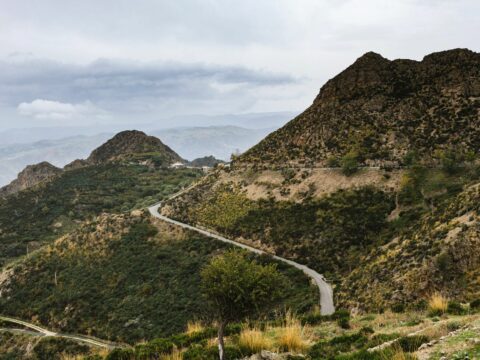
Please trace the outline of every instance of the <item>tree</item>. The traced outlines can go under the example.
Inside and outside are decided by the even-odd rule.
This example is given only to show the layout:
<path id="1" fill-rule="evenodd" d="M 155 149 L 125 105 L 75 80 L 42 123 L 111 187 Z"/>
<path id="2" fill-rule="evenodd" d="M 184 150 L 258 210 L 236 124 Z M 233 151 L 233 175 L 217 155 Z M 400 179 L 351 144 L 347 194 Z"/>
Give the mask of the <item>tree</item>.
<path id="1" fill-rule="evenodd" d="M 241 321 L 247 318 L 256 318 L 278 304 L 282 296 L 284 278 L 278 271 L 275 264 L 262 265 L 253 260 L 247 259 L 243 251 L 233 250 L 214 258 L 202 271 L 202 289 L 212 314 L 218 323 L 219 359 L 224 360 L 224 333 L 226 325 L 231 322 Z"/>

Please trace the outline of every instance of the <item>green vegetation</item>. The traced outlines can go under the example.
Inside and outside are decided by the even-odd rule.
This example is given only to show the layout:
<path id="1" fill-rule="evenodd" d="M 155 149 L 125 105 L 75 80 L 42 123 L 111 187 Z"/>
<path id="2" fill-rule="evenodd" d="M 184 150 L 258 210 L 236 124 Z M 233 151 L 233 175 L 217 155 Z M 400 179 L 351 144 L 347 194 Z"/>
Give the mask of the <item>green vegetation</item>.
<path id="1" fill-rule="evenodd" d="M 282 296 L 282 291 L 286 283 L 274 265 L 263 266 L 253 261 L 247 260 L 241 251 L 235 250 L 213 259 L 202 271 L 202 290 L 206 297 L 214 318 L 218 323 L 219 359 L 224 360 L 224 333 L 226 324 L 237 321 L 241 321 L 248 317 L 252 319 L 267 312 L 271 312 Z"/>
<path id="2" fill-rule="evenodd" d="M 458 354 L 475 354 L 479 347 L 473 342 L 464 342 L 476 338 L 480 333 L 478 326 L 478 317 L 472 316 L 455 317 L 451 319 L 442 319 L 447 323 L 442 325 L 430 320 L 425 313 L 399 314 L 388 313 L 382 314 L 372 314 L 362 317 L 351 317 L 352 329 L 342 329 L 336 322 L 337 318 L 345 318 L 345 310 L 324 319 L 316 325 L 300 326 L 294 316 L 287 315 L 284 322 L 278 317 L 271 321 L 259 321 L 227 326 L 225 333 L 228 338 L 226 345 L 225 359 L 241 359 L 266 350 L 281 355 L 287 359 L 330 360 L 357 360 L 416 359 L 421 345 L 436 340 L 429 349 L 433 350 L 434 359 L 439 359 L 435 355 L 439 353 L 450 354 L 449 359 Z M 171 359 L 218 360 L 215 328 L 208 326 L 193 332 L 187 332 L 137 345 L 131 349 L 115 350 L 107 356 L 107 360 Z M 412 318 L 421 319 L 420 323 L 415 325 L 406 325 Z M 293 339 L 300 341 L 301 345 L 294 346 Z M 456 330 L 455 336 L 445 336 Z M 284 346 L 286 337 L 289 339 L 288 346 Z"/>
<path id="3" fill-rule="evenodd" d="M 358 254 L 363 248 L 375 245 L 380 240 L 382 232 L 388 230 L 387 215 L 394 209 L 393 196 L 370 187 L 348 190 L 341 190 L 325 198 L 298 203 L 287 201 L 260 200 L 256 201 L 249 200 L 234 187 L 223 186 L 216 191 L 213 196 L 205 199 L 199 207 L 188 209 L 188 221 L 213 228 L 230 236 L 262 241 L 265 245 L 274 247 L 278 253 L 288 258 L 293 258 L 318 270 L 328 274 L 346 271 L 357 262 Z M 228 211 L 229 206 L 238 211 Z M 213 214 L 221 214 L 213 220 Z M 339 252 L 345 256 L 339 257 Z"/>
<path id="4" fill-rule="evenodd" d="M 142 207 L 164 198 L 190 183 L 202 174 L 198 171 L 185 169 L 179 170 L 149 168 L 145 166 L 109 163 L 104 165 L 91 166 L 68 171 L 46 184 L 37 188 L 24 191 L 4 199 L 0 199 L 0 265 L 13 258 L 18 257 L 38 248 L 43 244 L 54 239 L 76 227 L 79 222 L 103 212 L 125 212 L 135 208 Z"/>
<path id="5" fill-rule="evenodd" d="M 222 243 L 191 232 L 184 232 L 160 222 L 160 231 L 149 223 L 146 218 L 126 215 L 103 215 L 85 224 L 54 244 L 43 248 L 26 258 L 24 262 L 13 265 L 13 272 L 8 285 L 3 287 L 0 302 L 2 313 L 24 319 L 35 319 L 41 324 L 64 332 L 86 334 L 112 340 L 133 343 L 139 340 L 168 335 L 183 330 L 189 320 L 207 316 L 204 299 L 200 295 L 200 271 L 214 253 L 228 247 Z M 286 305 L 300 312 L 309 310 L 318 303 L 318 290 L 302 272 L 286 265 L 279 265 L 278 269 L 287 277 L 284 298 Z M 273 262 L 267 257 L 260 257 L 257 262 L 264 264 Z"/>
<path id="6" fill-rule="evenodd" d="M 355 151 L 351 151 L 342 157 L 340 162 L 343 174 L 347 176 L 350 176 L 357 172 L 359 165 L 359 158 L 360 158 L 359 154 Z"/>
<path id="7" fill-rule="evenodd" d="M 69 357 L 92 355 L 94 351 L 88 346 L 78 343 L 74 341 L 62 338 L 44 337 L 39 337 L 31 335 L 21 334 L 15 334 L 7 332 L 0 332 L 0 360 L 15 360 L 19 359 L 38 360 L 63 360 Z"/>

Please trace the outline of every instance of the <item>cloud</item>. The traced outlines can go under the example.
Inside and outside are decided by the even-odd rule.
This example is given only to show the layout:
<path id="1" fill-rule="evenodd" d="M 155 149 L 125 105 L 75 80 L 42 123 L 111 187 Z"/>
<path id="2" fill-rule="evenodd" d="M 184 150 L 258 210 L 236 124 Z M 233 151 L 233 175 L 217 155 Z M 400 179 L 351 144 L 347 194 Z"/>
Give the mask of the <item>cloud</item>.
<path id="1" fill-rule="evenodd" d="M 97 118 L 107 112 L 119 117 L 131 114 L 153 114 L 172 115 L 185 113 L 214 112 L 244 111 L 256 103 L 256 94 L 262 89 L 269 89 L 296 84 L 298 80 L 288 75 L 236 66 L 231 66 L 195 63 L 167 62 L 147 62 L 105 59 L 101 59 L 85 65 L 69 64 L 27 57 L 14 57 L 6 61 L 0 61 L 0 101 L 4 107 L 17 107 L 18 114 L 38 119 L 63 119 L 84 117 Z"/>
<path id="2" fill-rule="evenodd" d="M 37 99 L 29 103 L 23 102 L 18 105 L 17 110 L 20 115 L 25 116 L 32 117 L 36 119 L 44 119 L 61 120 L 78 119 L 86 117 L 91 118 L 102 118 L 106 117 L 106 112 L 96 107 L 88 101 L 82 104 L 72 104 L 40 99 Z"/>

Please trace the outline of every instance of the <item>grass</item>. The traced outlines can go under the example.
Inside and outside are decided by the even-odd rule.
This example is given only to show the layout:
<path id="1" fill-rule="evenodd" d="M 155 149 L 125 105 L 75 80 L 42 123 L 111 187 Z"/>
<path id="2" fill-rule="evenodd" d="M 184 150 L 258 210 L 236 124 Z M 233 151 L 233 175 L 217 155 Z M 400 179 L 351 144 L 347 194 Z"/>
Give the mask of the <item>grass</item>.
<path id="1" fill-rule="evenodd" d="M 296 352 L 300 352 L 304 350 L 308 347 L 308 342 L 304 339 L 305 335 L 305 329 L 298 318 L 290 312 L 287 312 L 284 325 L 279 329 L 279 335 L 277 339 L 277 343 L 280 349 L 284 351 Z"/>
<path id="2" fill-rule="evenodd" d="M 183 355 L 182 351 L 181 351 L 176 348 L 174 348 L 171 354 L 163 355 L 160 358 L 160 360 L 183 360 Z"/>
<path id="3" fill-rule="evenodd" d="M 432 316 L 436 316 L 441 315 L 447 312 L 448 308 L 448 299 L 440 293 L 439 294 L 438 292 L 431 295 L 428 301 L 428 305 L 429 313 Z"/>
<path id="4" fill-rule="evenodd" d="M 188 335 L 193 335 L 199 333 L 201 333 L 204 329 L 204 327 L 201 322 L 197 321 L 189 321 L 187 324 L 187 328 L 185 333 Z"/>
<path id="5" fill-rule="evenodd" d="M 239 336 L 238 341 L 238 345 L 241 350 L 246 353 L 250 354 L 254 354 L 259 352 L 262 350 L 268 350 L 272 349 L 273 345 L 272 341 L 265 333 L 260 330 L 256 328 L 251 329 L 243 329 Z"/>

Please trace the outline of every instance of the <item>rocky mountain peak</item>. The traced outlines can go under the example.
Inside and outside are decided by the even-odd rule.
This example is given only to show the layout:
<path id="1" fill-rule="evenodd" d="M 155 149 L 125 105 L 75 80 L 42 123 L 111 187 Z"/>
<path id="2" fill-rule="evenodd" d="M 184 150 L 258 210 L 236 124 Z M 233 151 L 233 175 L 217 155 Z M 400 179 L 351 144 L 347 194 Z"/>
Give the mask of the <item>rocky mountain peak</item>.
<path id="1" fill-rule="evenodd" d="M 160 153 L 168 162 L 182 161 L 181 157 L 170 148 L 164 144 L 156 137 L 146 135 L 144 132 L 135 130 L 127 130 L 119 133 L 102 145 L 93 151 L 86 161 L 90 164 L 99 164 L 111 161 L 116 161 L 133 154 L 152 153 Z"/>
<path id="2" fill-rule="evenodd" d="M 43 162 L 36 164 L 27 166 L 26 168 L 19 173 L 17 179 L 14 180 L 9 184 L 1 188 L 0 189 L 0 198 L 17 192 L 39 184 L 48 180 L 54 177 L 62 172 L 62 169 L 58 168 L 51 164 L 47 162 Z"/>
<path id="3" fill-rule="evenodd" d="M 460 152 L 477 152 L 480 145 L 480 54 L 466 49 L 454 49 L 428 55 L 421 61 L 401 59 L 391 61 L 373 52 L 366 53 L 347 68 L 324 85 L 312 105 L 296 118 L 241 156 L 239 162 L 286 162 L 325 165 L 327 158 L 340 158 L 350 151 L 356 151 L 364 164 L 379 165 L 386 163 L 400 164 L 407 151 L 414 150 L 423 157 L 431 159 L 436 150 L 454 148 Z"/>

